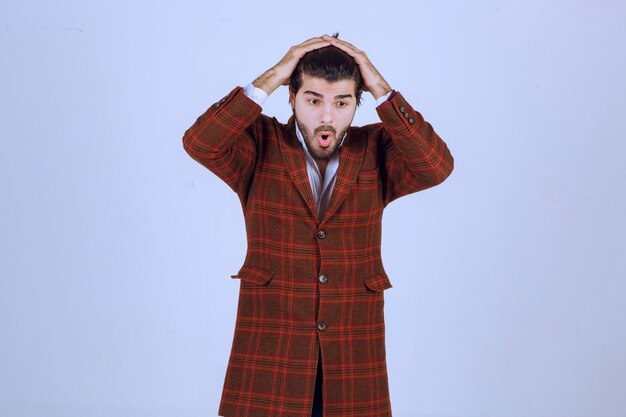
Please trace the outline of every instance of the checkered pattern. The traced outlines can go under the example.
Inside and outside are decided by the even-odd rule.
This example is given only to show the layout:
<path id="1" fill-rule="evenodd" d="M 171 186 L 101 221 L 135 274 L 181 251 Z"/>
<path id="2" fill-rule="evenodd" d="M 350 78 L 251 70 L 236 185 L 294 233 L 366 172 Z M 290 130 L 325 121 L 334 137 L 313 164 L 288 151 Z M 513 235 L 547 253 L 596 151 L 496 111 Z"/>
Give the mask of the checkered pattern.
<path id="1" fill-rule="evenodd" d="M 391 287 L 381 260 L 381 223 L 384 206 L 397 198 L 441 183 L 453 170 L 453 159 L 446 145 L 423 118 L 396 91 L 377 110 L 382 122 L 361 127 L 351 127 L 340 153 L 340 164 L 333 194 L 324 218 L 319 222 L 307 174 L 303 150 L 295 135 L 293 116 L 286 125 L 261 114 L 261 109 L 237 87 L 198 118 L 183 136 L 184 147 L 190 156 L 226 182 L 239 196 L 244 213 L 248 243 L 246 260 L 235 278 L 241 279 L 235 332 L 218 415 L 229 417 L 310 417 L 319 349 L 322 355 L 324 416 L 359 417 L 391 417 L 385 353 L 384 290 Z"/>

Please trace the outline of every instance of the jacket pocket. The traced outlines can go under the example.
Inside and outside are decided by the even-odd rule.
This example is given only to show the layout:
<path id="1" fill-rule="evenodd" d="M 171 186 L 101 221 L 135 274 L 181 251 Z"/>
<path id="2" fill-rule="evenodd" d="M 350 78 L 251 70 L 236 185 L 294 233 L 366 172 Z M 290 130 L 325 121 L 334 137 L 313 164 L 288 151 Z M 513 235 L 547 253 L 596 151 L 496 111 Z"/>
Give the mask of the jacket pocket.
<path id="1" fill-rule="evenodd" d="M 388 276 L 384 273 L 379 273 L 364 279 L 364 283 L 367 288 L 372 291 L 377 292 L 381 292 L 387 289 L 393 287 L 389 280 Z"/>
<path id="2" fill-rule="evenodd" d="M 360 184 L 373 184 L 377 183 L 378 178 L 379 174 L 378 169 L 374 169 L 372 170 L 367 170 L 358 172 L 357 177 L 357 183 Z"/>
<path id="3" fill-rule="evenodd" d="M 231 278 L 236 279 L 240 279 L 243 281 L 258 285 L 263 285 L 269 282 L 273 276 L 273 272 L 270 271 L 263 268 L 251 265 L 243 265 L 239 271 L 237 275 L 231 275 Z"/>

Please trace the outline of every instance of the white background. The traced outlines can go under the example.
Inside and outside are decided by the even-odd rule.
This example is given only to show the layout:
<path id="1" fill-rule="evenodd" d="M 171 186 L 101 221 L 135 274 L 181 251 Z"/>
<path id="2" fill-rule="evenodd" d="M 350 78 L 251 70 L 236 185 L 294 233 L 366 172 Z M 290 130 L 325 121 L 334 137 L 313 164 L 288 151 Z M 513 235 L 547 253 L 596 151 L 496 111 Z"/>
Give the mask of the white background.
<path id="1" fill-rule="evenodd" d="M 245 254 L 245 232 L 238 198 L 226 185 L 184 153 L 181 136 L 203 111 L 237 85 L 246 84 L 278 61 L 291 45 L 320 34 L 340 31 L 341 37 L 366 51 L 383 76 L 423 114 L 449 146 L 455 158 L 455 172 L 442 185 L 391 203 L 384 216 L 383 258 L 394 287 L 386 292 L 387 349 L 392 405 L 396 417 L 626 417 L 626 163 L 626 30 L 626 5 L 620 1 L 289 1 L 248 3 L 241 1 L 1 1 L 0 21 L 0 415 L 15 417 L 215 417 L 234 329 L 238 284 L 228 277 L 238 271 Z M 271 96 L 263 111 L 285 122 L 290 112 L 284 87 Z M 373 97 L 366 96 L 354 124 L 377 122 Z"/>

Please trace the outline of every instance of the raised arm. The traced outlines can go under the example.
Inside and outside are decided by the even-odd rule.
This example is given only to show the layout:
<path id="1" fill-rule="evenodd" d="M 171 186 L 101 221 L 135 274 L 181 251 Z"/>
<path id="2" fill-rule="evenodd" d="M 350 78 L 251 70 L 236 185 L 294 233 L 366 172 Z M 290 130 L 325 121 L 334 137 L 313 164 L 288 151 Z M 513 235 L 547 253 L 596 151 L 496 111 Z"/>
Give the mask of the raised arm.
<path id="1" fill-rule="evenodd" d="M 287 53 L 277 64 L 253 81 L 254 86 L 263 90 L 269 95 L 275 90 L 282 85 L 288 85 L 291 76 L 302 57 L 308 52 L 330 45 L 330 37 L 325 36 L 312 38 L 298 45 L 292 46 Z"/>
<path id="2" fill-rule="evenodd" d="M 328 38 L 329 42 L 352 56 L 359 66 L 364 86 L 364 91 L 368 91 L 377 99 L 389 94 L 388 98 L 376 108 L 384 127 L 373 135 L 380 138 L 381 159 L 383 167 L 382 175 L 385 188 L 385 205 L 399 197 L 434 186 L 444 181 L 453 170 L 453 158 L 447 146 L 430 125 L 398 92 L 393 91 L 389 85 L 371 62 L 365 53 L 354 46 L 340 39 Z"/>
<path id="3" fill-rule="evenodd" d="M 186 132 L 183 137 L 183 147 L 192 158 L 213 172 L 241 196 L 245 195 L 256 161 L 257 141 L 262 140 L 263 128 L 260 118 L 261 107 L 247 96 L 241 87 L 237 87 L 219 101 L 206 110 Z M 260 76 L 253 82 L 254 86 L 261 89 L 269 95 L 281 85 L 286 85 L 299 60 L 309 51 L 330 45 L 330 41 L 318 36 L 290 48 L 286 55 L 275 65 Z"/>
<path id="4" fill-rule="evenodd" d="M 183 137 L 183 146 L 186 152 L 195 160 L 207 168 L 229 185 L 235 192 L 241 196 L 246 192 L 247 185 L 256 160 L 256 142 L 258 138 L 258 129 L 254 122 L 258 119 L 262 108 L 246 96 L 241 87 L 237 87 L 219 101 L 211 106 L 185 133 Z"/>

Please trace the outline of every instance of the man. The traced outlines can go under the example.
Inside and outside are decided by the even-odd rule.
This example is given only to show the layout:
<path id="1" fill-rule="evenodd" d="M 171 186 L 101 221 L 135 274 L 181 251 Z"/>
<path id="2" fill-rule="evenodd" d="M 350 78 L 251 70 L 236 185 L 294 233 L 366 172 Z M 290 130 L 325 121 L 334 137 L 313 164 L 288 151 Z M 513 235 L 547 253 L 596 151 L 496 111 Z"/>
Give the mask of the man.
<path id="1" fill-rule="evenodd" d="M 189 155 L 225 181 L 239 196 L 245 219 L 248 242 L 247 256 L 236 278 L 241 279 L 236 327 L 218 415 L 229 417 L 304 417 L 323 416 L 360 417 L 390 417 L 391 413 L 386 366 L 383 306 L 383 290 L 392 287 L 382 265 L 380 246 L 383 208 L 396 198 L 440 184 L 453 170 L 453 160 L 445 143 L 397 91 L 393 91 L 363 52 L 343 40 L 325 35 L 292 47 L 281 61 L 244 89 L 237 87 L 210 108 L 184 133 L 183 144 Z M 285 125 L 260 113 L 264 99 L 281 85 L 288 85 L 293 115 Z M 376 98 L 381 122 L 361 127 L 350 127 L 363 90 Z"/>

